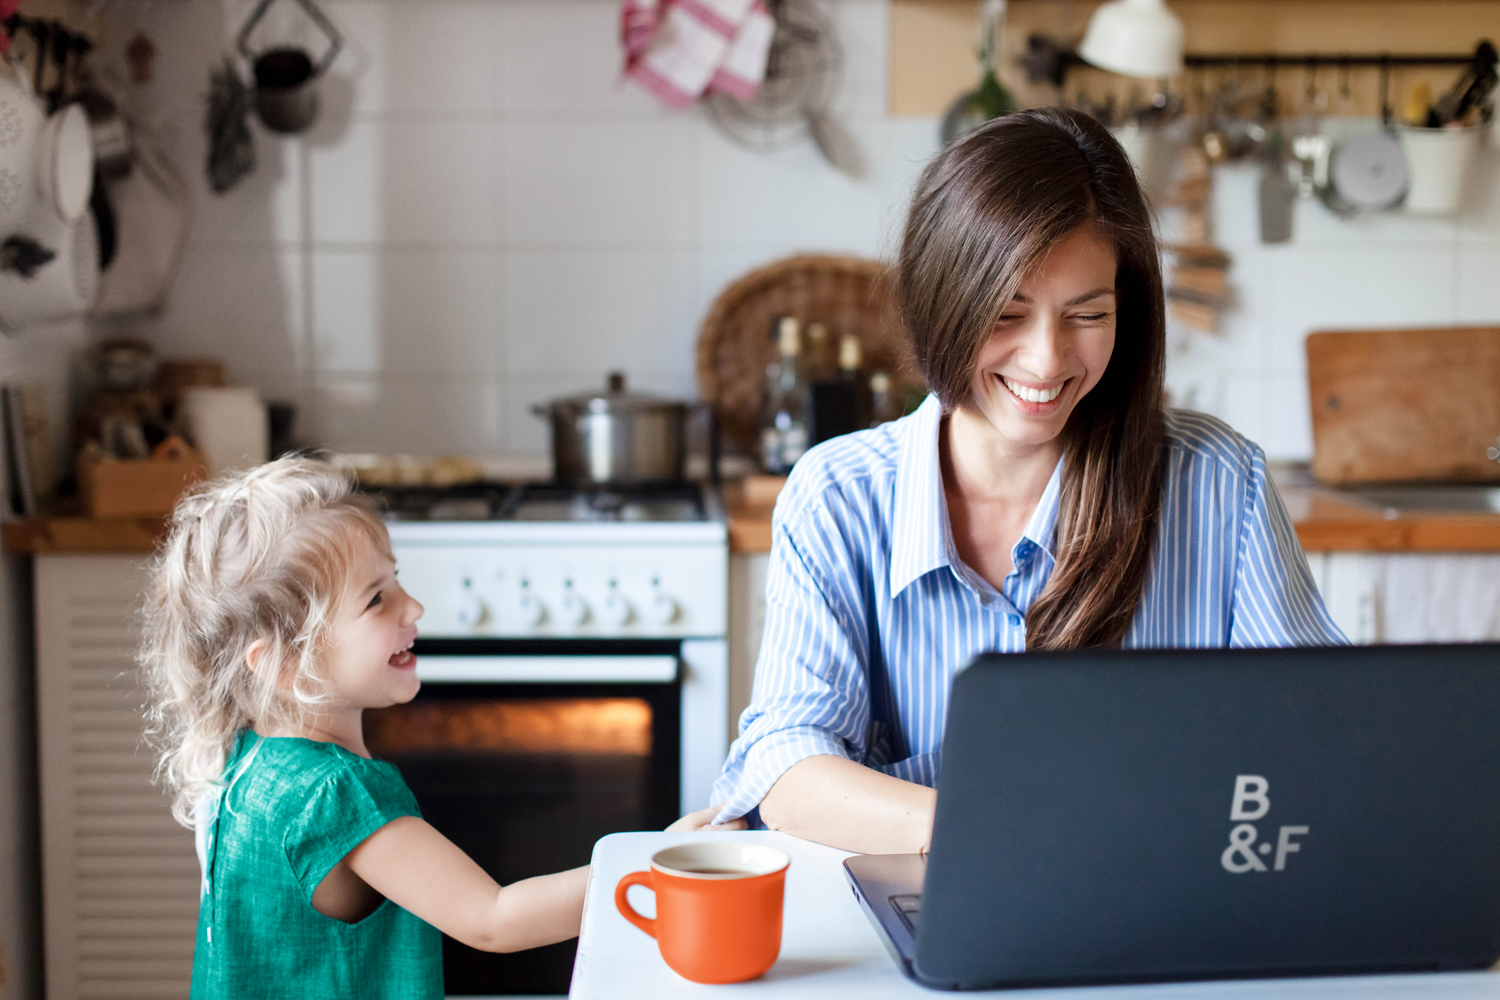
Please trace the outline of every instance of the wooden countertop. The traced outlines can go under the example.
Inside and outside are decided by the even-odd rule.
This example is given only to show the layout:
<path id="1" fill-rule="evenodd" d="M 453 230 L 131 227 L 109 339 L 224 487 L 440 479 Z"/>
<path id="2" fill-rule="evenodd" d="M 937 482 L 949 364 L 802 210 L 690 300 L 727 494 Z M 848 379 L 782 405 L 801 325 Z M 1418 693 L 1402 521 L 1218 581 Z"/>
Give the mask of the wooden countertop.
<path id="1" fill-rule="evenodd" d="M 1424 552 L 1500 552 L 1500 514 L 1412 514 L 1390 517 L 1387 512 L 1343 498 L 1337 491 L 1311 484 L 1296 473 L 1278 473 L 1278 487 L 1305 551 Z M 163 518 L 97 519 L 74 515 L 6 522 L 0 529 L 6 553 L 150 553 L 165 528 Z M 766 553 L 771 548 L 771 512 L 785 480 L 779 477 L 754 476 L 726 485 L 724 498 L 732 553 Z"/>
<path id="2" fill-rule="evenodd" d="M 1305 551 L 1426 552 L 1500 552 L 1500 514 L 1445 514 L 1427 513 L 1387 516 L 1388 512 L 1355 502 L 1328 488 L 1317 486 L 1294 471 L 1277 473 L 1277 485 Z M 741 484 L 726 486 L 725 501 L 731 550 L 737 553 L 769 553 L 771 542 L 770 514 L 785 479 L 754 475 Z"/>

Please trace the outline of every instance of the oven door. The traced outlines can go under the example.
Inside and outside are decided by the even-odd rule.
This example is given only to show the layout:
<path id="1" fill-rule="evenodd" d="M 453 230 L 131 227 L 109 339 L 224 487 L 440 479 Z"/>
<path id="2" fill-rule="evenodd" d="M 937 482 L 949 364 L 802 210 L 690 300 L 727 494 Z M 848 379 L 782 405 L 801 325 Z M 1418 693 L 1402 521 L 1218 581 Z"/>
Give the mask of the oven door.
<path id="1" fill-rule="evenodd" d="M 663 828 L 676 818 L 680 794 L 681 642 L 674 641 L 419 640 L 415 648 L 423 688 L 411 703 L 366 713 L 366 741 L 373 754 L 398 765 L 428 821 L 502 884 L 589 863 L 594 842 L 612 832 Z M 507 955 L 479 952 L 444 936 L 445 989 L 449 995 L 549 994 L 567 992 L 577 941 Z"/>

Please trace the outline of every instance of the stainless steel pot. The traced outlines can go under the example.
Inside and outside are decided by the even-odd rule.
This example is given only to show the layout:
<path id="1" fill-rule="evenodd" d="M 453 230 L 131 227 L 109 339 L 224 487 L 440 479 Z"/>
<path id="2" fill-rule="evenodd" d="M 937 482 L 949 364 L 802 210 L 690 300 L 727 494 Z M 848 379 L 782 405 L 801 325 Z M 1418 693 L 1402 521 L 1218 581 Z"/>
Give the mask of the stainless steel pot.
<path id="1" fill-rule="evenodd" d="M 554 475 L 557 481 L 579 486 L 628 485 L 682 480 L 685 461 L 685 427 L 689 404 L 626 390 L 624 374 L 615 371 L 608 376 L 607 390 L 559 398 L 533 408 L 533 413 L 550 420 Z"/>

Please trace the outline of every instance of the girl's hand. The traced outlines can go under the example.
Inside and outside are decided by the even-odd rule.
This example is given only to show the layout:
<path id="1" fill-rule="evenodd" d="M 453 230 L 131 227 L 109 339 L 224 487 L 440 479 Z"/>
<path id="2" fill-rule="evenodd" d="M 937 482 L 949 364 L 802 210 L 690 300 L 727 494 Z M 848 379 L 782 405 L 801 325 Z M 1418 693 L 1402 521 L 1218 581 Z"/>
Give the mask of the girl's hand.
<path id="1" fill-rule="evenodd" d="M 712 819 L 722 809 L 723 803 L 720 804 L 692 812 L 681 817 L 666 828 L 666 832 L 724 831 L 748 829 L 748 823 L 741 817 L 722 824 L 713 824 Z"/>

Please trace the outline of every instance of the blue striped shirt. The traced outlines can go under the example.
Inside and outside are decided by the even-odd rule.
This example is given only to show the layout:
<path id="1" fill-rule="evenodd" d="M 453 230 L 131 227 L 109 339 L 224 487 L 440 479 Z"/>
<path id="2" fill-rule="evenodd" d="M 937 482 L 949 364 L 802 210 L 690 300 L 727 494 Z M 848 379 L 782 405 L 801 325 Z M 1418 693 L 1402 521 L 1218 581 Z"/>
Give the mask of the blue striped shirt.
<path id="1" fill-rule="evenodd" d="M 774 509 L 765 627 L 750 703 L 713 794 L 721 821 L 750 813 L 785 770 L 808 756 L 834 753 L 914 783 L 934 785 L 952 678 L 980 652 L 1025 650 L 1025 615 L 1051 575 L 1061 479 L 1060 462 L 1012 553 L 1014 568 L 998 591 L 960 560 L 951 534 L 939 463 L 940 405 L 932 396 L 913 414 L 875 429 L 838 438 L 809 451 L 798 463 Z M 1267 473 L 1263 451 L 1214 418 L 1189 411 L 1167 411 L 1162 515 L 1155 555 L 1125 647 L 1240 647 L 1333 644 L 1345 641 L 1322 604 L 1288 515 Z"/>

